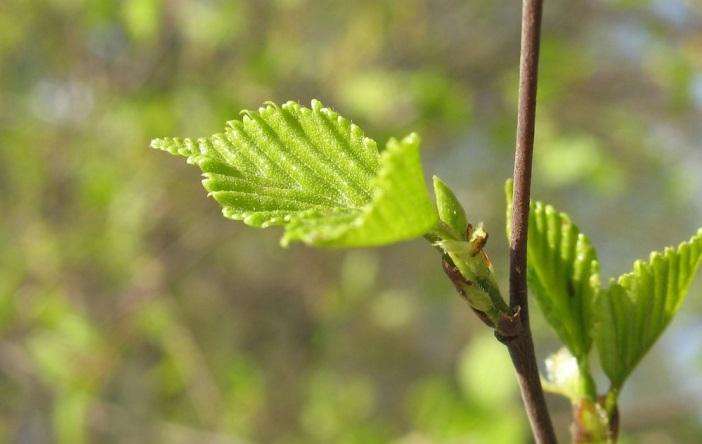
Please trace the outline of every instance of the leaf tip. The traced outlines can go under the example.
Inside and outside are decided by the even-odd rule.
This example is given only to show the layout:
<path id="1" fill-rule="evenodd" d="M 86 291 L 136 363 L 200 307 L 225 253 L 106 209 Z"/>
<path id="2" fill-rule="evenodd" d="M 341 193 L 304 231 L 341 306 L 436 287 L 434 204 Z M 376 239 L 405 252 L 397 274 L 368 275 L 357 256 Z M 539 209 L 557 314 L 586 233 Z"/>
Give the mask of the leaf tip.
<path id="1" fill-rule="evenodd" d="M 183 154 L 181 149 L 183 144 L 179 139 L 175 138 L 164 137 L 162 138 L 155 138 L 151 140 L 149 144 L 150 148 L 168 152 L 174 155 Z"/>
<path id="2" fill-rule="evenodd" d="M 200 153 L 195 143 L 189 138 L 182 139 L 169 137 L 164 137 L 162 138 L 156 138 L 151 140 L 149 146 L 154 149 L 165 151 L 173 155 L 178 155 L 186 157 Z"/>
<path id="3" fill-rule="evenodd" d="M 163 138 L 153 138 L 155 139 L 151 139 L 149 146 L 153 149 L 163 150 L 163 147 L 165 142 Z"/>
<path id="4" fill-rule="evenodd" d="M 412 132 L 406 136 L 402 139 L 402 143 L 412 145 L 419 145 L 421 142 L 421 138 L 416 132 Z"/>
<path id="5" fill-rule="evenodd" d="M 286 230 L 284 235 L 280 238 L 279 243 L 280 247 L 284 248 L 288 248 L 290 245 L 291 241 L 296 240 L 289 236 L 289 235 Z"/>
<path id="6" fill-rule="evenodd" d="M 248 110 L 241 110 L 239 114 L 242 118 L 242 121 L 252 120 L 253 119 L 254 111 Z"/>
<path id="7" fill-rule="evenodd" d="M 649 254 L 649 263 L 653 264 L 655 262 L 659 261 L 665 255 L 667 255 L 674 250 L 673 249 L 672 247 L 665 247 L 663 253 L 657 252 L 659 251 L 654 251 Z"/>
<path id="8" fill-rule="evenodd" d="M 323 106 L 322 102 L 317 99 L 312 99 L 310 103 L 311 109 L 315 112 L 320 112 L 323 108 L 324 110 L 324 104 Z"/>

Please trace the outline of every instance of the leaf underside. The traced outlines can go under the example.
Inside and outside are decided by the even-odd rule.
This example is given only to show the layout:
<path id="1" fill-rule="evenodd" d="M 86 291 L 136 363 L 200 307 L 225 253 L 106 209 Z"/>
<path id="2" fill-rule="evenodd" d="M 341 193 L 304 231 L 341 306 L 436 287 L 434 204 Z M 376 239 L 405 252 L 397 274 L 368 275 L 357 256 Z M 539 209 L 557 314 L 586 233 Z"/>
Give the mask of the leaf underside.
<path id="1" fill-rule="evenodd" d="M 529 223 L 531 229 L 528 238 L 528 278 L 545 315 L 574 356 L 582 359 L 586 356 L 591 346 L 589 331 L 591 323 L 590 306 L 599 286 L 599 267 L 595 250 L 589 240 L 571 221 L 565 213 L 557 212 L 551 205 L 545 205 L 540 202 L 531 203 Z"/>
<path id="2" fill-rule="evenodd" d="M 590 333 L 592 323 L 592 304 L 599 288 L 599 267 L 596 252 L 588 238 L 575 226 L 567 215 L 558 211 L 552 206 L 532 201 L 530 205 L 528 243 L 527 247 L 528 283 L 546 319 L 574 356 L 580 360 L 585 360 L 592 344 Z M 508 202 L 508 227 L 511 214 L 511 186 L 508 182 L 506 193 Z"/>
<path id="3" fill-rule="evenodd" d="M 221 204 L 225 216 L 255 227 L 284 226 L 283 246 L 294 240 L 317 246 L 347 247 L 381 245 L 421 236 L 433 228 L 438 218 L 426 189 L 419 153 L 419 136 L 412 134 L 399 141 L 391 138 L 383 152 L 379 152 L 375 141 L 365 136 L 360 128 L 317 101 L 313 101 L 309 109 L 291 101 L 281 106 L 269 103 L 255 112 L 244 112 L 243 119 L 228 121 L 224 133 L 197 139 L 164 138 L 152 140 L 151 147 L 185 157 L 203 171 L 203 186 L 215 200 Z"/>
<path id="4" fill-rule="evenodd" d="M 656 252 L 652 253 L 648 262 L 640 261 L 635 262 L 633 272 L 622 275 L 598 296 L 596 303 L 597 324 L 595 330 L 595 339 L 599 352 L 602 367 L 615 388 L 620 388 L 627 377 L 665 329 L 680 307 L 702 261 L 702 229 L 687 242 L 683 242 L 676 248 L 668 247 L 662 253 Z"/>

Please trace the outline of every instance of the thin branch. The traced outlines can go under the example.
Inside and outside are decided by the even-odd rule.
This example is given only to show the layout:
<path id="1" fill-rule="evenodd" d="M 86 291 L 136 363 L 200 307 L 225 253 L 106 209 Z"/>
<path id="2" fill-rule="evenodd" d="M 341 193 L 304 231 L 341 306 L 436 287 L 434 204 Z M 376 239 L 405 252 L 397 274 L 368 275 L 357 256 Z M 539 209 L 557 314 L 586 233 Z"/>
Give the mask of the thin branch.
<path id="1" fill-rule="evenodd" d="M 549 444 L 557 442 L 541 386 L 529 321 L 526 274 L 527 262 L 527 239 L 532 159 L 533 154 L 537 82 L 542 6 L 543 0 L 523 0 L 522 9 L 522 22 L 518 119 L 514 172 L 514 183 L 510 254 L 510 306 L 519 312 L 521 327 L 519 334 L 511 338 L 501 338 L 508 348 L 515 369 L 523 400 L 536 443 L 541 444 Z"/>
<path id="2" fill-rule="evenodd" d="M 528 219 L 529 207 L 536 107 L 536 99 L 540 30 L 542 0 L 523 0 L 519 96 L 517 135 L 514 170 L 513 207 L 511 232 L 510 259 L 510 306 L 521 306 L 524 315 L 527 309 L 527 286 L 526 279 Z"/>

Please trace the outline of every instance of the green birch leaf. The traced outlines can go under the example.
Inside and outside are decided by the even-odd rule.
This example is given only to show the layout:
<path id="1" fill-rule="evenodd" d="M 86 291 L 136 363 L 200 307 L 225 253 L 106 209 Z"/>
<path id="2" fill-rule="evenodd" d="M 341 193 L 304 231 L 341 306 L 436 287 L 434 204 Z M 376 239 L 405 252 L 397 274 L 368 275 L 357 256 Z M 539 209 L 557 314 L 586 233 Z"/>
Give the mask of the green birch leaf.
<path id="1" fill-rule="evenodd" d="M 294 240 L 317 246 L 346 247 L 381 245 L 418 237 L 430 231 L 439 220 L 426 189 L 419 153 L 419 137 L 413 133 L 399 142 L 391 138 L 381 155 L 374 140 L 365 137 L 361 129 L 317 101 L 313 101 L 310 109 L 291 102 L 278 106 L 270 102 L 256 112 L 245 112 L 242 119 L 228 122 L 224 133 L 197 139 L 164 138 L 152 140 L 151 147 L 184 157 L 203 171 L 203 186 L 222 207 L 224 216 L 255 227 L 284 226 L 283 246 Z"/>
<path id="2" fill-rule="evenodd" d="M 615 391 L 619 390 L 625 380 L 662 333 L 680 307 L 702 261 L 702 228 L 687 242 L 682 243 L 676 248 L 668 247 L 662 253 L 653 251 L 648 262 L 640 261 L 635 262 L 633 272 L 625 274 L 610 283 L 610 286 L 598 295 L 594 314 L 596 318 L 595 332 L 594 336 L 603 369 L 609 378 Z"/>
<path id="3" fill-rule="evenodd" d="M 433 176 L 434 193 L 435 193 L 437 207 L 440 220 L 453 229 L 456 239 L 463 239 L 468 224 L 465 211 L 453 192 L 446 183 L 441 180 L 438 176 Z"/>
<path id="4" fill-rule="evenodd" d="M 599 266 L 595 249 L 587 237 L 579 231 L 566 214 L 558 211 L 553 207 L 539 202 L 531 201 L 530 207 L 527 249 L 527 274 L 529 286 L 547 320 L 562 341 L 579 361 L 586 361 L 592 342 L 590 331 L 593 323 L 592 314 L 592 305 L 599 288 Z M 511 223 L 512 189 L 511 181 L 508 181 L 506 189 L 508 230 Z"/>

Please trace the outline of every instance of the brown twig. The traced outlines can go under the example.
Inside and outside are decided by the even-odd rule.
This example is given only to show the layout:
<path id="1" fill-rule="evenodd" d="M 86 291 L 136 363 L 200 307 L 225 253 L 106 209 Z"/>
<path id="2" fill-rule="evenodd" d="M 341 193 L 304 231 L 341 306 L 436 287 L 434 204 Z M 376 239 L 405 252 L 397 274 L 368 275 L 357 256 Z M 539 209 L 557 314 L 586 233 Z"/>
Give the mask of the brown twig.
<path id="1" fill-rule="evenodd" d="M 529 321 L 526 274 L 527 258 L 527 239 L 532 161 L 536 107 L 536 97 L 542 6 L 543 0 L 523 0 L 522 11 L 522 22 L 518 119 L 514 172 L 514 183 L 510 254 L 510 305 L 513 310 L 520 310 L 521 329 L 517 336 L 510 338 L 502 338 L 508 349 L 516 371 L 522 397 L 536 443 L 548 444 L 557 442 L 541 386 Z"/>

